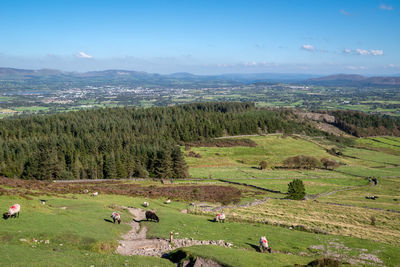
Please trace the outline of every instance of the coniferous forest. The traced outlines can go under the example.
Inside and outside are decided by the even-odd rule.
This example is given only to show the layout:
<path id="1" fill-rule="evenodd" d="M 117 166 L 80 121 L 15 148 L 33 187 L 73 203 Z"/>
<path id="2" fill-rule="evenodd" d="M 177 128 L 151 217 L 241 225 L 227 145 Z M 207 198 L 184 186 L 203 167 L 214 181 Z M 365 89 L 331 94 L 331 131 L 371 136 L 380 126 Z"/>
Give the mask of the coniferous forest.
<path id="1" fill-rule="evenodd" d="M 132 107 L 87 110 L 51 115 L 33 116 L 22 118 L 0 120 L 0 174 L 9 177 L 46 180 L 51 179 L 98 179 L 144 177 L 165 178 L 183 178 L 188 176 L 187 168 L 179 145 L 193 141 L 228 135 L 283 132 L 294 133 L 315 134 L 319 131 L 307 124 L 297 122 L 291 110 L 267 110 L 257 109 L 252 103 L 203 103 L 169 107 L 157 107 L 145 109 L 136 109 Z"/>
<path id="2" fill-rule="evenodd" d="M 238 135 L 282 132 L 287 134 L 296 133 L 311 135 L 329 135 L 314 128 L 309 122 L 299 119 L 291 109 L 264 109 L 256 108 L 253 103 L 223 102 L 219 103 L 198 103 L 169 107 L 158 107 L 135 109 L 134 107 L 95 109 L 49 115 L 39 115 L 0 120 L 0 175 L 29 179 L 49 180 L 54 179 L 101 179 L 143 177 L 164 178 L 188 178 L 188 171 L 180 146 L 191 142 L 205 140 L 226 135 Z M 356 136 L 368 125 L 369 132 L 383 131 L 394 134 L 398 133 L 399 121 L 370 115 L 348 112 L 335 112 L 338 126 L 345 131 Z"/>

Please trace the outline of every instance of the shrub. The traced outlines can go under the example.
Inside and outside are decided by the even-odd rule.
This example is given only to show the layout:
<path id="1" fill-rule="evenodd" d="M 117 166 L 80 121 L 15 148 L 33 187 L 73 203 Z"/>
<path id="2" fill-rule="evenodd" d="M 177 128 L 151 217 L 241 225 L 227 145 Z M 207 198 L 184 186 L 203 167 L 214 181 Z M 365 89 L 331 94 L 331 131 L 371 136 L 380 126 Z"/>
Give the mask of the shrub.
<path id="1" fill-rule="evenodd" d="M 328 158 L 323 158 L 320 160 L 325 169 L 333 169 L 338 167 L 339 165 L 340 164 L 336 161 Z"/>
<path id="2" fill-rule="evenodd" d="M 303 184 L 302 180 L 298 179 L 294 179 L 293 181 L 288 184 L 288 194 L 287 198 L 295 200 L 300 200 L 304 199 L 305 195 L 306 195 L 305 190 L 304 184 Z"/>
<path id="3" fill-rule="evenodd" d="M 292 168 L 315 169 L 314 168 L 318 167 L 319 163 L 319 161 L 314 157 L 302 155 L 297 155 L 299 156 L 290 157 L 286 159 L 285 159 L 283 163 L 285 167 Z"/>

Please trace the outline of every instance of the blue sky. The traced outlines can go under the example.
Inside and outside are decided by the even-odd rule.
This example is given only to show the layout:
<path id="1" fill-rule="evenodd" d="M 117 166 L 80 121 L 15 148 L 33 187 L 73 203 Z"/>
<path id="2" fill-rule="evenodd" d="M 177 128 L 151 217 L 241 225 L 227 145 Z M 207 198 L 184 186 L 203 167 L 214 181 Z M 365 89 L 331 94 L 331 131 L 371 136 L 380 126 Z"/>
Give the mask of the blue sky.
<path id="1" fill-rule="evenodd" d="M 72 71 L 81 71 L 111 69 L 124 69 L 163 73 L 180 72 L 184 71 L 200 74 L 268 72 L 326 74 L 331 73 L 400 74 L 400 0 L 377 1 L 373 0 L 320 1 L 252 1 L 196 0 L 176 1 L 136 0 L 90 1 L 62 0 L 44 1 L 0 0 L 0 66 L 32 69 L 51 68 Z"/>

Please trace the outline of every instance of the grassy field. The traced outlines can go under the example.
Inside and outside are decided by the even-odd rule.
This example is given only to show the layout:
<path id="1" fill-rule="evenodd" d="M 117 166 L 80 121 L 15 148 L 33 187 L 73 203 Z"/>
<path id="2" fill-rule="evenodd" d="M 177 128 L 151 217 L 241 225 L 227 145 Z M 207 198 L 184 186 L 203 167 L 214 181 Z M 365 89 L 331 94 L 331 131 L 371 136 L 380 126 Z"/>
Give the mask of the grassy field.
<path id="1" fill-rule="evenodd" d="M 301 178 L 305 186 L 307 194 L 318 194 L 332 191 L 345 188 L 344 187 L 360 186 L 368 184 L 368 180 L 352 177 L 345 178 Z M 269 189 L 276 190 L 283 192 L 287 192 L 288 185 L 294 178 L 288 178 L 282 179 L 272 178 L 270 179 L 256 179 L 242 180 L 244 179 L 236 180 L 232 179 L 232 181 L 254 185 Z"/>
<path id="2" fill-rule="evenodd" d="M 179 253 L 211 259 L 226 266 L 292 266 L 296 264 L 305 264 L 320 257 L 333 257 L 358 266 L 400 266 L 400 198 L 398 156 L 400 138 L 383 137 L 356 139 L 355 147 L 339 148 L 345 156 L 334 156 L 326 152 L 326 148 L 337 147 L 333 143 L 323 140 L 271 135 L 248 137 L 259 145 L 255 147 L 192 147 L 191 151 L 200 154 L 201 158 L 186 157 L 191 175 L 201 180 L 178 180 L 170 185 L 162 185 L 159 181 L 145 180 L 126 182 L 126 186 L 151 187 L 154 192 L 161 188 L 175 188 L 179 193 L 179 187 L 189 186 L 189 192 L 198 185 L 229 185 L 217 178 L 286 192 L 288 183 L 294 178 L 303 179 L 307 194 L 313 195 L 311 199 L 303 201 L 284 200 L 285 195 L 256 190 L 250 187 L 237 185 L 232 186 L 243 191 L 239 203 L 226 205 L 223 209 L 227 215 L 227 223 L 212 223 L 213 213 L 189 206 L 189 200 L 183 201 L 178 195 L 169 206 L 163 203 L 165 199 L 102 194 L 95 198 L 85 194 L 54 195 L 47 191 L 37 196 L 20 197 L 0 195 L 0 205 L 4 213 L 14 202 L 22 205 L 21 217 L 17 219 L 0 220 L 0 266 L 174 266 L 168 259 L 139 256 L 122 256 L 114 253 L 121 235 L 129 230 L 132 217 L 124 207 L 140 207 L 144 200 L 150 202 L 150 208 L 160 216 L 160 223 L 148 222 L 141 223 L 148 228 L 147 236 L 167 238 L 172 230 L 177 238 L 192 238 L 198 240 L 223 240 L 233 244 L 232 249 L 213 246 L 198 246 L 179 249 Z M 324 169 L 304 170 L 277 169 L 285 158 L 301 154 L 318 158 L 327 157 L 340 161 L 343 165 L 333 171 Z M 266 234 L 272 249 L 277 253 L 263 254 L 257 252 L 258 238 Z M 114 209 L 122 213 L 122 225 L 115 225 L 107 221 Z M 245 207 L 241 204 L 268 197 L 267 201 Z M 204 199 L 195 203 L 214 207 L 220 204 Z M 266 160 L 269 164 L 266 170 L 257 169 L 260 160 Z M 367 184 L 369 175 L 377 177 L 378 185 Z M 380 196 L 375 200 L 365 199 L 371 195 Z M 47 205 L 40 204 L 40 199 L 47 199 Z M 23 194 L 26 188 L 17 188 Z M 122 186 L 117 183 L 106 186 Z M 94 185 L 93 189 L 102 187 Z"/>
<path id="3" fill-rule="evenodd" d="M 156 211 L 160 218 L 160 223 L 143 222 L 148 229 L 148 237 L 168 237 L 171 230 L 175 233 L 176 238 L 193 238 L 199 240 L 222 240 L 233 243 L 234 247 L 230 249 L 212 247 L 188 248 L 187 250 L 196 255 L 213 259 L 228 266 L 252 266 L 265 262 L 272 263 L 268 266 L 284 266 L 299 263 L 303 264 L 329 253 L 323 249 L 328 248 L 332 242 L 348 248 L 345 252 L 340 251 L 344 259 L 348 261 L 371 263 L 362 259 L 362 254 L 374 255 L 385 264 L 391 266 L 400 262 L 400 249 L 395 245 L 374 242 L 357 238 L 332 235 L 323 235 L 293 230 L 266 224 L 251 216 L 252 223 L 233 220 L 236 216 L 227 210 L 229 220 L 225 224 L 211 223 L 211 215 L 182 214 L 182 210 L 189 208 L 188 203 L 174 201 L 169 205 L 163 204 L 163 199 L 149 199 L 124 196 L 104 195 L 94 198 L 87 195 L 67 195 L 63 197 L 48 196 L 36 197 L 29 200 L 8 196 L 0 196 L 0 205 L 4 210 L 13 203 L 19 203 L 22 207 L 20 219 L 0 220 L 1 255 L 6 255 L 0 259 L 0 265 L 25 266 L 29 262 L 30 266 L 61 266 L 120 265 L 133 263 L 142 266 L 173 266 L 167 260 L 137 256 L 125 257 L 113 253 L 120 235 L 130 229 L 128 223 L 133 217 L 120 206 L 140 207 L 144 200 L 150 201 L 151 209 Z M 267 235 L 271 246 L 280 253 L 268 254 L 258 254 L 255 249 L 260 235 Z M 122 215 L 123 223 L 118 226 L 106 221 L 113 210 L 119 210 Z M 387 218 L 385 231 L 392 231 L 395 238 L 396 220 Z M 42 205 L 38 199 L 47 199 L 47 205 Z M 291 204 L 292 208 L 288 213 L 300 212 Z M 277 200 L 277 205 L 289 202 Z M 314 212 L 319 212 L 319 207 L 313 206 Z M 26 253 L 26 257 L 16 257 L 22 253 Z M 304 202 L 296 202 L 296 205 L 305 205 Z M 379 241 L 386 241 L 383 234 Z M 273 215 L 265 213 L 269 218 Z M 49 240 L 49 244 L 45 244 L 45 240 Z"/>
<path id="4" fill-rule="evenodd" d="M 38 198 L 29 200 L 8 196 L 0 196 L 0 205 L 5 212 L 13 203 L 19 203 L 21 207 L 21 216 L 17 219 L 0 220 L 0 240 L 2 240 L 0 247 L 0 266 L 88 266 L 93 265 L 97 266 L 112 265 L 121 266 L 126 263 L 137 264 L 141 266 L 172 266 L 169 261 L 161 259 L 136 256 L 128 257 L 113 254 L 117 241 L 121 234 L 131 229 L 128 223 L 130 216 L 126 211 L 120 210 L 126 222 L 120 225 L 115 225 L 106 221 L 114 209 L 109 207 L 117 203 L 127 205 L 131 203 L 131 199 L 126 197 L 104 196 L 100 199 L 94 199 L 87 196 L 70 196 L 66 198 L 44 197 L 48 204 L 42 205 Z M 44 243 L 49 239 L 49 244 Z"/>

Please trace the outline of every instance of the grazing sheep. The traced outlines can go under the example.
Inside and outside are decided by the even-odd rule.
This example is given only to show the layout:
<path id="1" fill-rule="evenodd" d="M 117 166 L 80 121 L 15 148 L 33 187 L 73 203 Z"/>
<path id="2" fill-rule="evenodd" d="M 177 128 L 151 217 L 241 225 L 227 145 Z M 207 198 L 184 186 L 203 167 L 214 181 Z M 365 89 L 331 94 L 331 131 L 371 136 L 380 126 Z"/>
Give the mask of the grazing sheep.
<path id="1" fill-rule="evenodd" d="M 149 203 L 148 202 L 144 202 L 143 205 L 144 207 L 148 207 L 149 205 Z"/>
<path id="2" fill-rule="evenodd" d="M 262 252 L 269 251 L 267 252 L 271 253 L 271 248 L 269 248 L 268 242 L 265 236 L 261 236 L 263 237 L 260 237 L 260 242 L 259 240 L 260 246 L 259 245 L 260 252 Z"/>
<path id="3" fill-rule="evenodd" d="M 219 213 L 215 216 L 214 221 L 215 222 L 225 222 L 225 216 L 224 212 L 220 213 Z"/>
<path id="4" fill-rule="evenodd" d="M 370 199 L 374 200 L 380 197 L 376 196 L 367 196 L 364 198 L 369 199 Z"/>
<path id="5" fill-rule="evenodd" d="M 171 202 L 170 198 L 169 200 L 168 198 L 165 202 L 165 204 L 170 204 Z"/>
<path id="6" fill-rule="evenodd" d="M 86 189 L 82 192 L 87 193 L 89 193 L 89 191 L 90 190 Z"/>
<path id="7" fill-rule="evenodd" d="M 7 212 L 4 217 L 5 218 L 11 218 L 9 217 L 15 218 L 19 217 L 20 210 L 20 206 L 19 204 L 15 204 L 13 205 L 9 208 L 8 214 Z"/>
<path id="8" fill-rule="evenodd" d="M 97 196 L 98 196 L 98 192 L 93 192 L 91 195 L 92 197 Z"/>
<path id="9" fill-rule="evenodd" d="M 120 214 L 116 212 L 113 212 L 111 216 L 111 219 L 112 217 L 114 224 L 117 220 L 119 225 L 121 221 Z"/>
<path id="10" fill-rule="evenodd" d="M 145 212 L 146 220 L 151 220 L 151 221 L 153 220 L 157 222 L 159 222 L 159 218 L 158 217 L 155 213 L 156 212 L 149 211 L 147 211 Z"/>
<path id="11" fill-rule="evenodd" d="M 220 222 L 224 223 L 225 222 L 225 218 L 226 218 L 224 213 L 223 211 L 220 215 L 219 220 Z"/>

